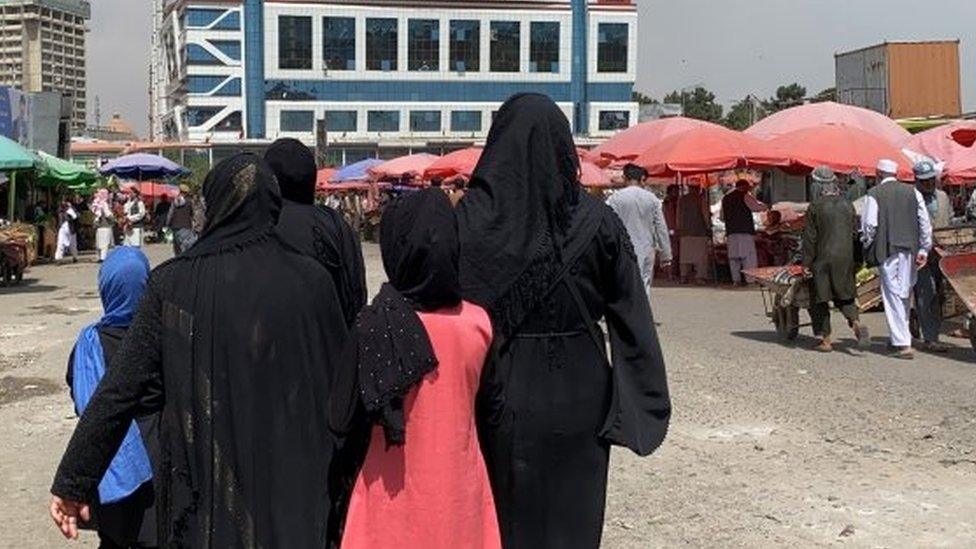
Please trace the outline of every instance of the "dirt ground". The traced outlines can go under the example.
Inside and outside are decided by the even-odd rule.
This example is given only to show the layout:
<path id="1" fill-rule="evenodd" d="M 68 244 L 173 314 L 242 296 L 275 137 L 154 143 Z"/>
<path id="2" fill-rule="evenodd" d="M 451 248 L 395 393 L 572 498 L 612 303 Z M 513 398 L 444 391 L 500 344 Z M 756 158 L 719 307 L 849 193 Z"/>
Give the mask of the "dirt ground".
<path id="1" fill-rule="evenodd" d="M 795 346 L 779 344 L 763 314 L 759 292 L 693 288 L 659 288 L 654 291 L 654 308 L 668 364 L 675 414 L 666 444 L 652 458 L 640 459 L 624 451 L 615 451 L 610 474 L 604 548 L 681 547 L 976 547 L 976 355 L 964 340 L 948 340 L 958 346 L 946 357 L 920 355 L 911 363 L 885 358 L 883 316 L 868 315 L 875 339 L 873 350 L 860 354 L 846 346 L 830 356 L 807 351 L 813 340 L 802 336 Z M 47 517 L 48 489 L 56 466 L 76 421 L 64 381 L 67 356 L 79 330 L 99 316 L 100 306 L 95 287 L 97 267 L 88 256 L 80 264 L 32 268 L 23 287 L 0 289 L 0 525 L 0 547 L 95 546 L 91 534 L 75 545 L 62 540 Z M 382 278 L 377 248 L 366 246 L 371 285 L 375 290 Z M 167 247 L 147 247 L 154 264 L 168 256 Z"/>

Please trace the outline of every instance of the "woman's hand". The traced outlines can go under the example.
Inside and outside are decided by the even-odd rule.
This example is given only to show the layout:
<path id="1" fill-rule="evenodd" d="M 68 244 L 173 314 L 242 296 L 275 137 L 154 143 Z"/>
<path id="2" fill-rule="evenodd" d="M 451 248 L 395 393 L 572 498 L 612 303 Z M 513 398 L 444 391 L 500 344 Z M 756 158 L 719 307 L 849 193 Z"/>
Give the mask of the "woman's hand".
<path id="1" fill-rule="evenodd" d="M 90 521 L 90 508 L 88 504 L 70 500 L 63 499 L 57 496 L 52 496 L 50 507 L 50 514 L 56 525 L 64 536 L 69 539 L 78 539 L 78 523 L 79 519 L 85 522 Z"/>

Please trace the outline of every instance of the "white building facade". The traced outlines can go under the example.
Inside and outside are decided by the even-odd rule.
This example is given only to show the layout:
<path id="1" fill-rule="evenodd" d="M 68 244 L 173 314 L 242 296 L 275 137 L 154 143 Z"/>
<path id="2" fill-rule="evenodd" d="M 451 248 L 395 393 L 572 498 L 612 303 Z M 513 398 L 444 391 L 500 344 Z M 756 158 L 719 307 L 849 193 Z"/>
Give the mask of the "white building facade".
<path id="1" fill-rule="evenodd" d="M 177 0 L 167 6 L 159 39 L 165 52 L 165 87 L 161 123 L 167 137 L 195 141 L 230 141 L 294 137 L 311 144 L 326 138 L 331 148 L 344 151 L 336 164 L 372 155 L 372 148 L 447 149 L 484 139 L 499 106 L 512 94 L 531 91 L 549 94 L 563 109 L 578 135 L 600 137 L 637 123 L 639 107 L 631 99 L 637 61 L 637 12 L 631 0 L 584 0 L 443 2 L 409 1 L 348 2 L 339 0 L 306 2 L 247 0 L 240 2 Z"/>

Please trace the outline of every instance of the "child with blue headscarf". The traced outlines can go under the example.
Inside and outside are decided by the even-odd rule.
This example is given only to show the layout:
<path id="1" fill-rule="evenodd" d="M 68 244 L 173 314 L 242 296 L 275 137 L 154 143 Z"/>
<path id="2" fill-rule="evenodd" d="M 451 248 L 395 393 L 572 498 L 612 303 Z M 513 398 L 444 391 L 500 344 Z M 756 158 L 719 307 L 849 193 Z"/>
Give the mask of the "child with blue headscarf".
<path id="1" fill-rule="evenodd" d="M 98 503 L 92 506 L 90 527 L 97 529 L 102 548 L 126 547 L 155 547 L 157 539 L 150 455 L 157 455 L 158 416 L 153 415 L 133 422 L 98 487 Z M 150 271 L 149 261 L 141 250 L 131 247 L 121 247 L 110 253 L 99 271 L 98 285 L 104 312 L 100 320 L 81 331 L 68 363 L 67 381 L 79 416 L 83 413 L 128 329 L 145 290 Z"/>

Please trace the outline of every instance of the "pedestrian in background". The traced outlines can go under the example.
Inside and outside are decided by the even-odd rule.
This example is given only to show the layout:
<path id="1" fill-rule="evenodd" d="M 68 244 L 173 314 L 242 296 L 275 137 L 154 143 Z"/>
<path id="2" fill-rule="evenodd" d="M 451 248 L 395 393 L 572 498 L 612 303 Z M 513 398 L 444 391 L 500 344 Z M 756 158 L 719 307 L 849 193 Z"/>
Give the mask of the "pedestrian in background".
<path id="1" fill-rule="evenodd" d="M 194 209 L 193 202 L 189 197 L 189 188 L 181 185 L 180 192 L 175 198 L 167 214 L 165 225 L 174 234 L 172 243 L 174 256 L 179 256 L 193 245 L 198 238 L 198 234 L 193 227 Z"/>
<path id="2" fill-rule="evenodd" d="M 115 222 L 114 212 L 113 212 L 110 193 L 106 188 L 97 190 L 90 206 L 91 211 L 94 217 L 94 222 L 96 229 L 95 237 L 98 256 L 98 261 L 103 262 L 107 258 L 109 251 L 113 244 L 113 229 Z"/>
<path id="3" fill-rule="evenodd" d="M 706 195 L 701 186 L 685 186 L 685 191 L 678 199 L 677 215 L 680 255 L 680 276 L 683 283 L 688 284 L 694 282 L 704 285 L 709 277 L 708 272 L 712 242 L 711 215 Z"/>
<path id="4" fill-rule="evenodd" d="M 146 206 L 141 197 L 141 193 L 137 186 L 132 186 L 127 193 L 127 200 L 123 207 L 124 212 L 125 234 L 125 244 L 129 246 L 140 247 L 143 245 L 143 230 L 145 223 L 147 212 Z"/>
<path id="5" fill-rule="evenodd" d="M 932 246 L 932 229 L 929 214 L 922 195 L 913 186 L 896 180 L 898 165 L 894 160 L 884 159 L 879 162 L 877 169 L 877 179 L 881 182 L 869 191 L 865 199 L 862 217 L 862 238 L 865 248 L 865 255 L 868 265 L 879 267 L 884 307 L 894 358 L 913 359 L 912 338 L 909 327 L 910 298 L 915 284 L 918 270 L 927 264 L 929 252 Z"/>
<path id="6" fill-rule="evenodd" d="M 728 255 L 731 278 L 733 285 L 745 285 L 749 282 L 742 271 L 756 268 L 758 264 L 755 239 L 756 229 L 753 214 L 768 209 L 750 193 L 751 185 L 747 180 L 739 180 L 735 185 L 734 190 L 728 193 L 722 200 L 722 216 L 726 229 Z"/>
<path id="7" fill-rule="evenodd" d="M 915 307 L 922 339 L 919 349 L 943 354 L 948 351 L 948 347 L 939 341 L 942 323 L 942 287 L 944 283 L 937 255 L 933 254 L 925 266 L 919 269 L 914 289 Z M 918 163 L 914 166 L 916 186 L 924 201 L 933 230 L 949 227 L 953 213 L 951 203 L 947 194 L 939 187 L 939 173 L 933 162 L 925 160 Z"/>
<path id="8" fill-rule="evenodd" d="M 820 196 L 807 210 L 802 244 L 803 264 L 813 275 L 810 313 L 814 334 L 819 340 L 815 350 L 822 352 L 831 352 L 833 348 L 831 336 L 830 307 L 831 301 L 839 309 L 854 332 L 859 346 L 864 347 L 870 342 L 867 328 L 861 325 L 856 297 L 856 272 L 854 242 L 856 235 L 856 215 L 852 204 L 842 195 L 837 176 L 829 167 L 821 166 L 815 169 L 812 176 L 820 191 Z"/>
<path id="9" fill-rule="evenodd" d="M 77 234 L 79 215 L 70 201 L 66 199 L 62 203 L 58 214 L 59 226 L 55 254 L 55 261 L 60 262 L 65 256 L 65 254 L 70 254 L 74 263 L 77 263 L 78 250 L 77 247 Z"/>
<path id="10" fill-rule="evenodd" d="M 658 260 L 663 269 L 671 268 L 672 256 L 670 237 L 667 223 L 664 214 L 662 202 L 654 193 L 640 187 L 647 179 L 647 170 L 633 164 L 628 164 L 623 171 L 627 187 L 614 193 L 606 202 L 620 218 L 626 228 L 634 247 L 645 288 L 649 297 Z"/>
<path id="11" fill-rule="evenodd" d="M 143 548 L 156 547 L 157 532 L 152 477 L 152 463 L 159 458 L 159 415 L 152 414 L 139 418 L 130 424 L 122 442 L 98 485 L 98 496 L 90 506 L 89 522 L 81 527 L 93 527 L 97 530 L 101 549 L 138 547 Z M 132 321 L 145 290 L 150 271 L 149 261 L 139 248 L 123 247 L 112 252 L 100 268 L 98 275 L 98 287 L 104 314 L 98 322 L 83 329 L 70 355 L 66 378 L 77 413 L 81 417 L 109 367 L 119 367 L 113 360 Z"/>

